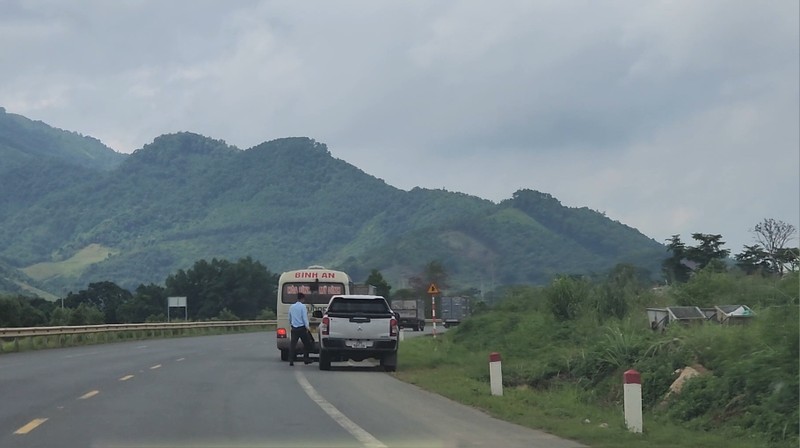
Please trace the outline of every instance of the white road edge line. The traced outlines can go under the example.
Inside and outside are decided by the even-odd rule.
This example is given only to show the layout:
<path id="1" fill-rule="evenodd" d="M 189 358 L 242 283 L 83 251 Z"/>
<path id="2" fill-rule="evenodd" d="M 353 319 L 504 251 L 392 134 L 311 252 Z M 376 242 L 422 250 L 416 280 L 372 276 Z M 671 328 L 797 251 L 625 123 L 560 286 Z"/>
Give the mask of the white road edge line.
<path id="1" fill-rule="evenodd" d="M 99 394 L 101 392 L 98 390 L 93 390 L 79 397 L 78 399 L 83 400 L 85 400 L 93 397 Z"/>
<path id="2" fill-rule="evenodd" d="M 322 397 L 308 381 L 302 373 L 296 370 L 295 373 L 296 380 L 310 398 L 337 423 L 357 439 L 364 447 L 373 448 L 387 448 L 387 446 L 351 420 L 334 406 Z"/>

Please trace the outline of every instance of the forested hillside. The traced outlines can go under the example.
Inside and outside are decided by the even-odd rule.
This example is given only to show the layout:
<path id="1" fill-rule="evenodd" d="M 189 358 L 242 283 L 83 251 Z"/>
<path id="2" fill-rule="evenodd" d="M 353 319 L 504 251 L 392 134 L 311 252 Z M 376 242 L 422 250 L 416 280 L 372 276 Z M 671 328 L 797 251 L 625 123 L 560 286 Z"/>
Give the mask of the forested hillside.
<path id="1" fill-rule="evenodd" d="M 98 140 L 94 138 L 54 128 L 40 121 L 34 121 L 20 115 L 9 113 L 0 106 L 0 153 L 3 157 L 0 167 L 0 174 L 33 160 L 52 159 L 60 160 L 72 164 L 104 170 L 114 168 L 124 159 L 124 155 L 116 152 Z"/>
<path id="2" fill-rule="evenodd" d="M 202 259 L 238 259 L 249 256 L 277 272 L 315 263 L 346 269 L 360 282 L 373 269 L 380 269 L 393 284 L 401 285 L 428 262 L 438 260 L 448 269 L 454 288 L 488 288 L 496 284 L 545 282 L 555 273 L 603 272 L 621 261 L 633 263 L 657 273 L 666 248 L 635 230 L 590 209 L 564 207 L 552 196 L 531 190 L 521 190 L 500 204 L 460 193 L 426 189 L 400 190 L 344 161 L 334 158 L 324 144 L 302 137 L 273 140 L 245 150 L 194 133 L 166 134 L 128 156 L 113 153 L 107 164 L 88 163 L 88 159 L 104 159 L 98 141 L 30 121 L 26 126 L 0 128 L 0 142 L 27 142 L 31 145 L 0 145 L 0 157 L 16 160 L 0 181 L 0 257 L 53 293 L 82 289 L 92 282 L 110 281 L 131 290 L 143 283 L 160 283 L 172 273 Z M 6 115 L 6 121 L 27 123 L 23 117 Z M 125 159 L 114 165 L 117 156 Z"/>

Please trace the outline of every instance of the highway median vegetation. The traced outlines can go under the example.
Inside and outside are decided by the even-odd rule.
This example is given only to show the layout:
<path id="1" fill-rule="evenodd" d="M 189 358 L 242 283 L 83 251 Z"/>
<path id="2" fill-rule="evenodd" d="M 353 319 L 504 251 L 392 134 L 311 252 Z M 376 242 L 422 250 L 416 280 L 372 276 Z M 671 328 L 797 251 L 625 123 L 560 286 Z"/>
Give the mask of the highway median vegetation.
<path id="1" fill-rule="evenodd" d="M 713 266 L 699 272 L 686 282 L 654 289 L 639 284 L 631 267 L 619 266 L 605 279 L 591 281 L 581 277 L 559 276 L 545 287 L 516 287 L 505 290 L 505 299 L 437 338 L 418 338 L 401 343 L 398 377 L 507 420 L 595 446 L 707 446 L 748 447 L 758 446 L 797 447 L 800 418 L 798 375 L 800 325 L 797 271 L 781 277 L 715 271 Z M 710 321 L 696 325 L 669 324 L 664 331 L 652 331 L 645 309 L 689 303 L 697 306 L 746 304 L 757 313 L 746 325 L 723 325 Z M 642 374 L 645 421 L 643 434 L 632 434 L 624 427 L 622 373 L 632 367 Z M 502 354 L 504 397 L 490 396 L 488 354 L 495 351 Z M 680 371 L 690 366 L 704 373 L 685 382 L 679 393 L 669 392 Z"/>

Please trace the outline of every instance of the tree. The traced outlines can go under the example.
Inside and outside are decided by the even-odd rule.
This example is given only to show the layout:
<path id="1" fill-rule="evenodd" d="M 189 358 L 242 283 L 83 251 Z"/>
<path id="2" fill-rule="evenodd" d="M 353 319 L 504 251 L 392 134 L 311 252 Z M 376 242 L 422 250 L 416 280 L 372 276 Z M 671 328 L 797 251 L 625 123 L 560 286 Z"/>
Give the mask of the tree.
<path id="1" fill-rule="evenodd" d="M 244 319 L 253 319 L 265 308 L 276 309 L 278 275 L 269 272 L 261 263 L 246 257 L 235 263 L 224 260 L 213 259 L 210 263 L 205 260 L 198 260 L 188 271 L 180 270 L 166 279 L 165 283 L 168 296 L 187 296 L 188 313 L 191 319 L 208 319 L 216 317 L 226 308 L 235 315 Z"/>
<path id="2" fill-rule="evenodd" d="M 68 325 L 72 326 L 83 325 L 96 325 L 104 323 L 104 314 L 97 307 L 86 302 L 82 302 L 74 309 L 71 312 L 68 319 Z"/>
<path id="3" fill-rule="evenodd" d="M 768 255 L 759 244 L 749 246 L 745 245 L 743 251 L 734 257 L 737 263 L 737 266 L 748 275 L 759 273 L 768 273 L 772 271 L 772 267 L 768 259 Z"/>
<path id="4" fill-rule="evenodd" d="M 689 267 L 684 264 L 684 261 L 687 257 L 687 250 L 685 244 L 680 240 L 680 235 L 676 234 L 666 241 L 670 242 L 667 246 L 667 251 L 671 252 L 671 256 L 662 262 L 662 268 L 669 283 L 682 283 L 688 281 L 691 271 Z"/>
<path id="5" fill-rule="evenodd" d="M 54 326 L 65 326 L 69 323 L 71 316 L 72 310 L 68 308 L 59 308 L 54 309 L 50 317 L 49 325 Z"/>
<path id="6" fill-rule="evenodd" d="M 167 295 L 164 287 L 153 284 L 148 285 L 140 285 L 136 290 L 132 298 L 119 306 L 117 312 L 117 316 L 121 322 L 130 323 L 142 323 L 146 321 L 149 316 L 163 313 L 167 305 Z"/>
<path id="7" fill-rule="evenodd" d="M 380 271 L 376 269 L 372 269 L 370 274 L 364 283 L 375 286 L 377 294 L 382 296 L 388 300 L 390 297 L 390 293 L 391 287 L 382 275 Z"/>
<path id="8" fill-rule="evenodd" d="M 415 292 L 413 289 L 409 288 L 403 288 L 395 291 L 394 295 L 393 293 L 393 298 L 398 299 L 411 299 L 415 298 Z"/>
<path id="9" fill-rule="evenodd" d="M 65 300 L 65 306 L 75 308 L 82 304 L 87 304 L 102 313 L 105 323 L 121 323 L 117 316 L 117 309 L 132 298 L 132 294 L 128 290 L 124 289 L 112 282 L 108 281 L 101 282 L 90 283 L 86 290 L 82 290 L 77 293 L 70 293 Z M 89 316 L 95 321 L 93 313 Z"/>
<path id="10" fill-rule="evenodd" d="M 800 248 L 783 248 L 778 251 L 777 256 L 778 265 L 782 266 L 791 272 L 797 271 L 800 264 Z"/>
<path id="11" fill-rule="evenodd" d="M 782 251 L 793 237 L 797 229 L 791 224 L 771 218 L 765 218 L 762 222 L 757 224 L 750 231 L 754 233 L 754 238 L 763 248 L 767 255 L 767 258 L 776 272 L 782 274 L 786 268 L 781 261 Z"/>
<path id="12" fill-rule="evenodd" d="M 723 260 L 730 254 L 730 250 L 720 248 L 726 243 L 721 240 L 722 236 L 718 234 L 713 234 L 693 233 L 692 238 L 701 243 L 695 247 L 689 247 L 687 251 L 687 257 L 698 264 L 698 269 L 703 269 L 714 260 Z"/>
<path id="13" fill-rule="evenodd" d="M 409 284 L 416 294 L 422 296 L 426 296 L 429 288 L 431 284 L 435 284 L 441 292 L 449 288 L 448 278 L 449 276 L 445 268 L 441 262 L 437 260 L 433 260 L 426 264 L 421 273 L 415 276 L 409 277 Z"/>

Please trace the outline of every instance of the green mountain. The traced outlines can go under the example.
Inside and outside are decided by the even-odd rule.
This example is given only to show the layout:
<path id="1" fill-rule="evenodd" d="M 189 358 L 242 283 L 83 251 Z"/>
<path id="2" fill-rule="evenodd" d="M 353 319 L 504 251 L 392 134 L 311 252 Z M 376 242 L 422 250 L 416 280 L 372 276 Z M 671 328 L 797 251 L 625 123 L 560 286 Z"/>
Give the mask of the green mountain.
<path id="1" fill-rule="evenodd" d="M 49 159 L 59 160 L 71 164 L 102 170 L 108 170 L 114 168 L 124 159 L 124 155 L 116 152 L 98 140 L 94 138 L 54 128 L 40 121 L 34 121 L 20 115 L 7 113 L 5 108 L 0 107 L 0 153 L 3 157 L 0 167 L 0 174 L 31 161 Z"/>
<path id="2" fill-rule="evenodd" d="M 14 157 L 16 165 L 0 178 L 0 257 L 46 290 L 54 293 L 85 288 L 89 282 L 112 281 L 130 290 L 142 283 L 162 283 L 167 276 L 202 259 L 252 257 L 277 272 L 317 263 L 345 269 L 358 281 L 363 281 L 372 269 L 379 269 L 396 289 L 431 260 L 439 260 L 450 274 L 455 289 L 517 283 L 542 283 L 556 273 L 599 273 L 620 262 L 630 262 L 656 272 L 665 253 L 663 246 L 635 230 L 588 208 L 567 208 L 548 194 L 523 189 L 499 204 L 460 193 L 426 189 L 400 190 L 331 155 L 326 146 L 309 138 L 283 138 L 243 150 L 194 133 L 165 134 L 117 163 L 93 164 L 83 154 L 101 154 L 94 139 L 74 140 L 75 135 L 40 125 L 20 138 L 18 128 L 0 127 L 0 141 L 70 141 L 60 153 L 57 145 L 46 151 L 0 144 L 0 160 Z"/>

